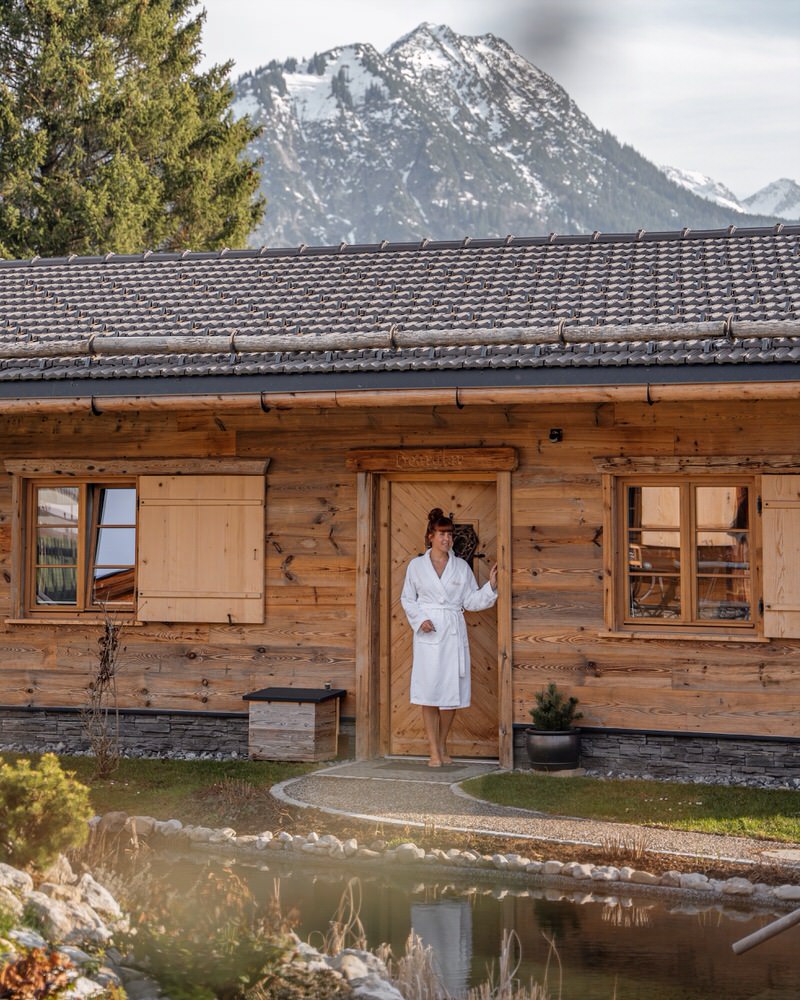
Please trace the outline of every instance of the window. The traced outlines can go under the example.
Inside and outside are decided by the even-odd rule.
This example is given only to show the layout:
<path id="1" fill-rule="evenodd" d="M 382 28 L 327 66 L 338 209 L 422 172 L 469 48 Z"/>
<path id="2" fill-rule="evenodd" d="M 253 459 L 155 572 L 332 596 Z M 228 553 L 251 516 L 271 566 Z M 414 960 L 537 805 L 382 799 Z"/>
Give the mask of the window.
<path id="1" fill-rule="evenodd" d="M 135 592 L 136 535 L 136 488 L 133 482 L 96 483 L 30 482 L 29 487 L 29 509 L 31 519 L 27 608 L 31 611 L 133 610 Z"/>
<path id="2" fill-rule="evenodd" d="M 12 541 L 12 564 L 19 569 L 12 577 L 10 622 L 27 620 L 96 620 L 106 611 L 128 615 L 138 622 L 263 623 L 265 592 L 265 476 L 268 460 L 188 459 L 178 460 L 103 461 L 102 482 L 91 464 L 72 460 L 7 460 L 4 465 L 11 476 L 16 529 Z"/>
<path id="3" fill-rule="evenodd" d="M 754 585 L 753 552 L 754 482 L 741 480 L 645 478 L 617 480 L 615 489 L 620 543 L 614 567 L 615 592 L 614 611 L 617 623 L 627 629 L 660 626 L 720 629 L 753 628 L 758 612 Z"/>

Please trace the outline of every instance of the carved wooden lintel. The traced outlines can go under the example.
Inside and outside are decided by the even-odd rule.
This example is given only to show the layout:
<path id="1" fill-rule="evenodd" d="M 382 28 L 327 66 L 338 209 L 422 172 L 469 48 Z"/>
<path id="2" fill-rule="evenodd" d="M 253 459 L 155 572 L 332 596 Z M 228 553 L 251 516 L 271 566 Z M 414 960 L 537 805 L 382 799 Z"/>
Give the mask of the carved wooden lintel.
<path id="1" fill-rule="evenodd" d="M 517 453 L 515 448 L 507 447 L 465 448 L 453 447 L 430 448 L 359 449 L 348 452 L 347 469 L 360 472 L 488 472 L 513 471 L 517 466 Z"/>
<path id="2" fill-rule="evenodd" d="M 15 460 L 6 460 L 4 464 L 7 472 L 24 477 L 45 476 L 71 478 L 156 474 L 161 475 L 265 475 L 270 459 L 206 458 L 175 458 L 167 460 L 137 457 L 129 460 L 96 460 L 92 461 L 50 458 Z"/>

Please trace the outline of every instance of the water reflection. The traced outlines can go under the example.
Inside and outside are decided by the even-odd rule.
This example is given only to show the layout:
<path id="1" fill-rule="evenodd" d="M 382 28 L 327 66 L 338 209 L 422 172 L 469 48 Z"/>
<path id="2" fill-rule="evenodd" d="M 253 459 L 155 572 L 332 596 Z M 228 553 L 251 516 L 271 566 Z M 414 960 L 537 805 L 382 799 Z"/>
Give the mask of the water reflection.
<path id="1" fill-rule="evenodd" d="M 704 907 L 688 901 L 671 906 L 640 896 L 606 895 L 498 882 L 419 882 L 394 871 L 367 872 L 361 868 L 359 917 L 371 949 L 386 941 L 396 956 L 402 955 L 411 927 L 435 951 L 446 987 L 456 997 L 487 979 L 487 970 L 496 969 L 503 933 L 513 929 L 520 939 L 521 963 L 516 977 L 523 983 L 548 979 L 554 997 L 560 993 L 549 941 L 554 941 L 563 973 L 560 1000 L 796 1000 L 800 993 L 800 970 L 796 958 L 800 928 L 795 928 L 739 957 L 732 954 L 731 943 L 769 922 L 775 914 L 746 912 L 717 905 Z M 327 932 L 352 873 L 339 868 L 317 870 L 305 863 L 302 872 L 291 872 L 292 859 L 279 858 L 257 868 L 237 867 L 259 900 L 273 897 L 276 877 L 280 878 L 280 897 L 284 910 L 295 909 L 299 915 L 298 935 L 318 942 Z M 196 865 L 186 877 L 196 878 Z"/>

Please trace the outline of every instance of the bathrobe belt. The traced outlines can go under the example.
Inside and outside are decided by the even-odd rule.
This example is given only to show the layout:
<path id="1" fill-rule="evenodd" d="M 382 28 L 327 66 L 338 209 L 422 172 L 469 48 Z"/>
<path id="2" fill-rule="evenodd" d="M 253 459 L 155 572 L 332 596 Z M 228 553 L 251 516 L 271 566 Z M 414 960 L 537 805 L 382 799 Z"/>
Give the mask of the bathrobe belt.
<path id="1" fill-rule="evenodd" d="M 424 611 L 438 611 L 448 613 L 451 615 L 461 614 L 464 607 L 460 604 L 434 604 L 426 602 L 421 602 Z M 457 619 L 450 618 L 448 625 L 453 632 L 457 637 L 459 633 Z M 463 678 L 466 674 L 465 662 L 463 656 L 459 656 L 459 676 Z"/>

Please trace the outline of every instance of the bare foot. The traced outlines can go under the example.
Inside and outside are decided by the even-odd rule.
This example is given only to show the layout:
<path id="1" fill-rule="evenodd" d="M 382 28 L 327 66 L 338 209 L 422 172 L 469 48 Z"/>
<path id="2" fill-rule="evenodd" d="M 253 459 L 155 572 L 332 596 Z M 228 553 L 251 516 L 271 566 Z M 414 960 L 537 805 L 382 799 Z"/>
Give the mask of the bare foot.
<path id="1" fill-rule="evenodd" d="M 441 759 L 442 765 L 452 765 L 453 761 L 452 757 L 448 753 L 443 753 Z"/>
<path id="2" fill-rule="evenodd" d="M 439 759 L 431 758 L 428 762 L 427 766 L 433 768 L 437 768 L 441 767 L 443 762 Z"/>

